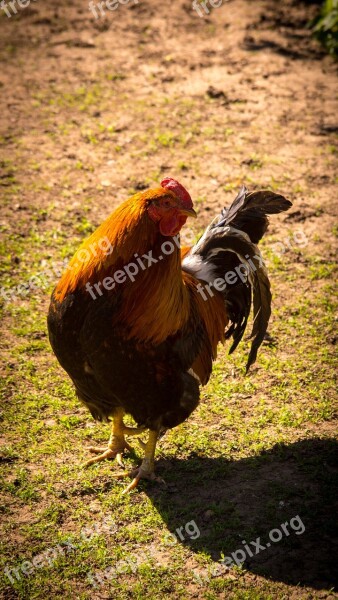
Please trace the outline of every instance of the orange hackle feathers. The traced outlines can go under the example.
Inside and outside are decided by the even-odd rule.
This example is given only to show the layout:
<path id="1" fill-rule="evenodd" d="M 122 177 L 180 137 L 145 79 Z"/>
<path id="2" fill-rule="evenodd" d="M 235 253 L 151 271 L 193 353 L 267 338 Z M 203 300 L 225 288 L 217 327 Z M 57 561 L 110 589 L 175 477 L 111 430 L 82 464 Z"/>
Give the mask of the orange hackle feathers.
<path id="1" fill-rule="evenodd" d="M 129 326 L 129 336 L 143 341 L 147 340 L 155 344 L 159 344 L 184 326 L 188 319 L 190 307 L 189 296 L 182 279 L 180 253 L 178 248 L 172 241 L 174 248 L 173 252 L 138 275 L 135 281 L 128 286 L 125 291 L 123 305 L 116 324 L 121 320 Z M 161 256 L 161 244 L 155 241 L 153 248 L 153 258 Z"/>
<path id="2" fill-rule="evenodd" d="M 122 203 L 96 230 L 90 237 L 83 242 L 71 260 L 56 288 L 55 293 L 56 298 L 60 303 L 68 293 L 72 293 L 75 289 L 83 288 L 87 282 L 100 281 L 113 265 L 126 264 L 132 259 L 136 249 L 141 253 L 150 248 L 155 238 L 156 229 L 153 223 L 145 216 L 146 202 L 171 193 L 161 188 L 138 193 Z M 101 240 L 107 240 L 109 244 L 109 254 L 106 248 L 102 248 Z"/>

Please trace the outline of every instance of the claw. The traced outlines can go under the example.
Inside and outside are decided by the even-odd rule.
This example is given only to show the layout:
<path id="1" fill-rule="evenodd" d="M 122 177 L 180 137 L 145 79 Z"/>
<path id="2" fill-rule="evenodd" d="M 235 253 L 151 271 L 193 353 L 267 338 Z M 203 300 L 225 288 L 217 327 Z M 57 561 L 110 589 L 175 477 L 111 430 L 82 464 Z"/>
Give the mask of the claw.
<path id="1" fill-rule="evenodd" d="M 117 454 L 117 452 L 108 448 L 104 449 L 100 448 L 90 447 L 89 450 L 91 452 L 99 455 L 94 458 L 87 460 L 83 465 L 83 467 L 87 467 L 94 463 L 103 461 L 103 460 L 111 458 L 115 458 Z"/>
<path id="2" fill-rule="evenodd" d="M 131 472 L 125 471 L 123 472 L 116 472 L 111 474 L 111 477 L 117 479 L 121 479 L 125 477 L 131 476 Z"/>
<path id="3" fill-rule="evenodd" d="M 110 449 L 106 448 L 108 447 L 102 448 L 90 446 L 88 449 L 89 452 L 96 454 L 100 454 L 105 452 Z"/>
<path id="4" fill-rule="evenodd" d="M 146 443 L 144 442 L 139 438 L 137 440 L 142 449 L 145 450 L 146 446 Z"/>
<path id="5" fill-rule="evenodd" d="M 132 489 L 136 488 L 141 478 L 137 477 L 135 478 L 134 478 L 132 482 L 122 491 L 122 495 L 125 495 L 129 493 Z"/>
<path id="6" fill-rule="evenodd" d="M 116 460 L 119 466 L 122 466 L 120 467 L 125 468 L 125 466 L 123 462 L 122 453 L 117 453 L 116 456 Z"/>

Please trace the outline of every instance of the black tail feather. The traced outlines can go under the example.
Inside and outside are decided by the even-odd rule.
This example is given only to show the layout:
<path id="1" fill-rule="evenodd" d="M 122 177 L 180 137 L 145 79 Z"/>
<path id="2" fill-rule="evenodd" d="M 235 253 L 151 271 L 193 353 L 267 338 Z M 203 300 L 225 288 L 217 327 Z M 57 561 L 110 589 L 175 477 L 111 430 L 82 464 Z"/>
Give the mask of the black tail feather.
<path id="1" fill-rule="evenodd" d="M 263 236 L 267 229 L 268 225 L 268 214 L 277 214 L 286 210 L 292 206 L 291 202 L 281 195 L 268 190 L 249 193 L 247 189 L 243 186 L 230 207 L 222 210 L 221 218 L 218 222 L 213 223 L 212 227 L 223 227 L 229 225 L 248 234 L 252 242 L 257 244 Z"/>

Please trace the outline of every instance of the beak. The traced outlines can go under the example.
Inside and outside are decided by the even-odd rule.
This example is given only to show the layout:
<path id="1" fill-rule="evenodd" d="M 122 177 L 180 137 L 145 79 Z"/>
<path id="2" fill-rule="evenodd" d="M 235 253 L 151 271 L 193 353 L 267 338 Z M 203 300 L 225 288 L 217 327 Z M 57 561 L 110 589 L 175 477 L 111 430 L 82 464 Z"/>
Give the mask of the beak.
<path id="1" fill-rule="evenodd" d="M 192 217 L 197 218 L 197 214 L 193 208 L 189 209 L 181 208 L 179 208 L 179 211 L 180 213 L 189 217 Z"/>

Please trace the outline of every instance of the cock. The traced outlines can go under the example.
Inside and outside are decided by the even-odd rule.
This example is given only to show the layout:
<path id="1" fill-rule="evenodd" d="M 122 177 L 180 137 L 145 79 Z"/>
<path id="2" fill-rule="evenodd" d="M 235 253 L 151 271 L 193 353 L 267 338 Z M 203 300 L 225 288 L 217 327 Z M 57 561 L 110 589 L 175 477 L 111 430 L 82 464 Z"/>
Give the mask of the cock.
<path id="1" fill-rule="evenodd" d="M 175 427 L 188 418 L 199 402 L 199 386 L 208 382 L 219 343 L 233 337 L 230 353 L 234 351 L 243 336 L 252 305 L 253 311 L 252 342 L 246 369 L 256 360 L 257 351 L 265 336 L 271 310 L 270 286 L 263 260 L 256 245 L 267 229 L 268 221 L 267 215 L 287 210 L 292 204 L 282 196 L 270 191 L 249 192 L 243 187 L 232 204 L 213 220 L 197 243 L 191 248 L 180 249 L 179 233 L 188 217 L 196 217 L 190 195 L 180 183 L 169 177 L 161 181 L 161 187 L 137 193 L 120 205 L 78 249 L 53 292 L 48 317 L 48 325 L 50 342 L 57 359 L 73 381 L 78 398 L 86 405 L 96 420 L 113 420 L 112 434 L 106 448 L 88 448 L 96 455 L 86 465 L 112 457 L 123 467 L 122 456 L 125 449 L 130 449 L 124 436 L 140 434 L 149 428 L 148 442 L 144 445 L 144 458 L 141 465 L 131 473 L 117 473 L 118 477 L 128 475 L 134 477 L 125 492 L 135 488 L 141 478 L 156 479 L 154 472 L 154 458 L 156 443 L 162 430 Z M 126 413 L 132 416 L 138 427 L 127 427 L 122 420 Z"/>

